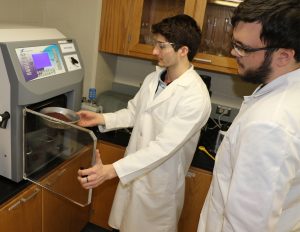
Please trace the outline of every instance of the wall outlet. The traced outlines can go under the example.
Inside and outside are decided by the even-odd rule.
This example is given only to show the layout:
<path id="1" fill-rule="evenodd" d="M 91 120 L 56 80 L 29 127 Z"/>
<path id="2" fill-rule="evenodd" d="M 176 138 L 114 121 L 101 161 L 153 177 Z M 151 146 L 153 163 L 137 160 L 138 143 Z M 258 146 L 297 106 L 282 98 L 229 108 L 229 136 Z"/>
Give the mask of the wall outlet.
<path id="1" fill-rule="evenodd" d="M 212 104 L 212 108 L 210 117 L 214 119 L 215 119 L 228 122 L 232 122 L 238 113 L 240 109 L 234 106 L 217 103 L 213 102 Z M 229 115 L 226 115 L 222 114 L 223 110 L 224 111 L 224 107 L 225 109 L 225 111 L 229 108 L 230 110 Z M 220 108 L 220 110 L 216 110 L 219 108 Z M 228 113 L 228 112 L 225 112 L 225 113 L 229 114 Z"/>
<path id="2" fill-rule="evenodd" d="M 222 114 L 224 116 L 230 116 L 231 112 L 231 108 L 227 106 L 219 105 L 217 105 L 216 112 L 216 114 Z"/>

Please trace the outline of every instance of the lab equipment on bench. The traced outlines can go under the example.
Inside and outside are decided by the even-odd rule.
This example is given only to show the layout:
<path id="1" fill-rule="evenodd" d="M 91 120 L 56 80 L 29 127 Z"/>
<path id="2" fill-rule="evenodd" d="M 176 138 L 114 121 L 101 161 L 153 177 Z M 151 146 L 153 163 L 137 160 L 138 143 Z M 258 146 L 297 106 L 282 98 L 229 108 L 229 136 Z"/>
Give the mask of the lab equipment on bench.
<path id="1" fill-rule="evenodd" d="M 17 182 L 21 181 L 23 178 L 43 186 L 39 179 L 40 175 L 45 171 L 53 169 L 62 162 L 71 158 L 80 151 L 90 146 L 93 150 L 84 166 L 91 165 L 96 145 L 96 138 L 92 132 L 72 124 L 70 129 L 62 130 L 49 127 L 42 121 L 46 116 L 39 112 L 46 107 L 61 107 L 76 111 L 80 109 L 82 94 L 82 86 L 84 75 L 83 63 L 75 39 L 67 38 L 57 29 L 9 25 L 0 26 L 0 78 L 1 82 L 0 89 L 0 175 Z M 71 199 L 74 195 L 56 189 L 58 194 Z M 80 205 L 86 205 L 86 198 L 71 200 L 78 201 Z M 90 202 L 90 194 L 87 190 L 88 200 Z M 55 191 L 48 186 L 49 191 Z"/>

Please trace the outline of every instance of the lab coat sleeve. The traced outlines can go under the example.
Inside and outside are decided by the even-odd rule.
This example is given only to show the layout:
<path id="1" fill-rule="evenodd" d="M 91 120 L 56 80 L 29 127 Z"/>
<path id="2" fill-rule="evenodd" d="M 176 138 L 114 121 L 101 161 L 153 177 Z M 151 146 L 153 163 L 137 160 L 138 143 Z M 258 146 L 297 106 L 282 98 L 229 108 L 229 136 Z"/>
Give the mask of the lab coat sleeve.
<path id="1" fill-rule="evenodd" d="M 223 231 L 275 231 L 275 226 L 278 222 L 281 213 L 284 200 L 289 190 L 291 181 L 295 177 L 297 168 L 300 168 L 295 165 L 299 164 L 299 139 L 294 136 L 279 125 L 268 122 L 255 122 L 248 125 L 240 132 L 237 147 L 235 151 L 230 151 L 237 154 L 231 157 L 238 157 L 232 162 L 235 166 L 225 208 L 225 214 L 223 226 Z"/>
<path id="2" fill-rule="evenodd" d="M 149 142 L 149 145 L 127 156 L 113 164 L 116 171 L 121 182 L 125 184 L 157 167 L 177 152 L 183 145 L 188 140 L 196 133 L 199 132 L 206 122 L 210 114 L 211 106 L 208 94 L 190 94 L 186 96 L 182 96 L 181 100 L 178 104 L 176 114 L 165 123 L 162 130 L 155 139 Z"/>

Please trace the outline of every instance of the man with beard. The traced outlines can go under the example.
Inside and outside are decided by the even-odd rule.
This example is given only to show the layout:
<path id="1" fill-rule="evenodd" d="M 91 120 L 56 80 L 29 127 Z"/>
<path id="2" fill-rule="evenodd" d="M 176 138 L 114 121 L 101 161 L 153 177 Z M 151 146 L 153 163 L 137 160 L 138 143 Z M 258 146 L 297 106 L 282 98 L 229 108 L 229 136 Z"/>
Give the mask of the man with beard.
<path id="1" fill-rule="evenodd" d="M 246 81 L 261 84 L 251 96 L 245 97 L 239 113 L 226 134 L 218 151 L 212 181 L 201 215 L 197 232 L 227 232 L 231 231 L 242 232 L 266 232 L 300 231 L 300 89 L 300 0 L 245 0 L 236 9 L 232 18 L 233 31 L 232 42 L 233 47 L 232 54 L 237 58 L 239 75 Z"/>

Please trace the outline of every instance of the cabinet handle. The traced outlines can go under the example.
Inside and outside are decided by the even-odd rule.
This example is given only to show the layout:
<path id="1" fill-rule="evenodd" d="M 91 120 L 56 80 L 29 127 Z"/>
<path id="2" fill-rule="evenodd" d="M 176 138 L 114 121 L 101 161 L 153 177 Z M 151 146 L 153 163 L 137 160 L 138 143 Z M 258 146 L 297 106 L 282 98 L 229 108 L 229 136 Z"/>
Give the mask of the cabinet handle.
<path id="1" fill-rule="evenodd" d="M 188 171 L 187 175 L 185 176 L 189 178 L 193 178 L 197 175 L 195 173 Z"/>
<path id="2" fill-rule="evenodd" d="M 45 182 L 45 187 L 47 188 L 51 188 L 54 182 L 55 181 L 49 182 L 49 180 L 46 184 Z"/>
<path id="3" fill-rule="evenodd" d="M 59 177 L 63 175 L 66 171 L 66 169 L 64 169 L 60 171 L 57 175 L 57 177 Z"/>
<path id="4" fill-rule="evenodd" d="M 128 35 L 128 43 L 132 42 L 131 41 L 131 35 Z"/>
<path id="5" fill-rule="evenodd" d="M 36 188 L 32 194 L 26 198 L 22 197 L 21 201 L 24 203 L 28 201 L 38 194 L 40 191 L 40 190 Z"/>
<path id="6" fill-rule="evenodd" d="M 194 58 L 194 60 L 202 63 L 212 63 L 212 60 L 205 59 L 199 58 Z"/>
<path id="7" fill-rule="evenodd" d="M 21 203 L 20 199 L 19 201 L 18 201 L 8 208 L 8 211 L 11 211 L 17 208 Z"/>

